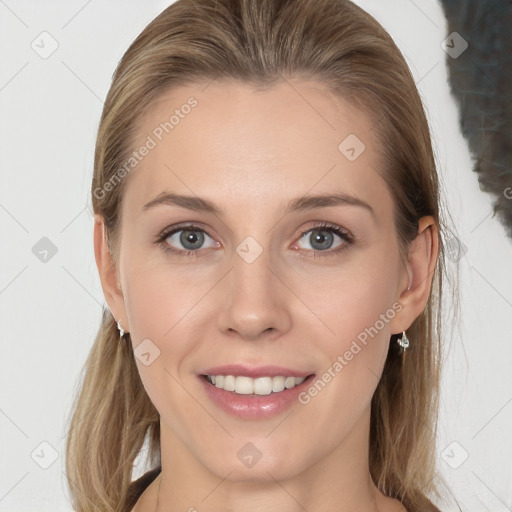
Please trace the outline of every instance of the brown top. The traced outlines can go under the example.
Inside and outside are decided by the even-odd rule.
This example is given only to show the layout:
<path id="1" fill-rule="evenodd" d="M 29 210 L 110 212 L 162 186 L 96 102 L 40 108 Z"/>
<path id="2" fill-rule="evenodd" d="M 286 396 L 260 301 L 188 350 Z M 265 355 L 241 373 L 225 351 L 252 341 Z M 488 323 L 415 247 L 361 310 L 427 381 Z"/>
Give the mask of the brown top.
<path id="1" fill-rule="evenodd" d="M 157 467 L 147 472 L 131 483 L 129 489 L 127 498 L 125 504 L 123 508 L 123 512 L 131 512 L 137 501 L 142 494 L 145 490 L 155 479 L 161 471 L 161 467 Z"/>

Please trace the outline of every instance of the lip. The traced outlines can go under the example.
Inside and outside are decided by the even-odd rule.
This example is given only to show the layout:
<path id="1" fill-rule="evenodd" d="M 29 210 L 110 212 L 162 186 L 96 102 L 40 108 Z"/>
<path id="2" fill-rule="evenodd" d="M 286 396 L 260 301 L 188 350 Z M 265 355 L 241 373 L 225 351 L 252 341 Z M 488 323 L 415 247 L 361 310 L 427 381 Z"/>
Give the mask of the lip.
<path id="1" fill-rule="evenodd" d="M 201 375 L 223 375 L 244 376 L 255 378 L 270 376 L 269 377 L 283 376 L 286 377 L 290 376 L 299 377 L 308 377 L 313 372 L 307 372 L 273 365 L 259 366 L 254 366 L 235 364 L 227 365 L 212 367 L 200 372 Z"/>
<path id="2" fill-rule="evenodd" d="M 296 372 L 289 370 L 283 375 L 282 369 L 276 370 L 277 367 L 265 367 L 266 373 L 262 374 L 261 369 L 253 369 L 255 373 L 260 373 L 255 378 L 261 376 L 288 376 L 307 377 L 301 384 L 290 389 L 286 389 L 280 392 L 267 395 L 248 395 L 238 394 L 232 391 L 226 391 L 213 385 L 207 380 L 205 375 L 198 376 L 206 395 L 218 408 L 235 417 L 251 420 L 263 419 L 280 414 L 296 403 L 298 403 L 298 395 L 308 387 L 315 378 L 315 374 L 306 374 L 303 372 Z M 227 367 L 218 367 L 207 371 L 214 370 L 219 373 L 208 373 L 208 375 L 236 375 L 233 373 L 225 373 L 219 369 Z M 243 373 L 238 365 L 239 375 L 252 376 L 247 373 Z M 273 368 L 269 374 L 269 368 Z M 248 372 L 246 368 L 243 372 Z"/>

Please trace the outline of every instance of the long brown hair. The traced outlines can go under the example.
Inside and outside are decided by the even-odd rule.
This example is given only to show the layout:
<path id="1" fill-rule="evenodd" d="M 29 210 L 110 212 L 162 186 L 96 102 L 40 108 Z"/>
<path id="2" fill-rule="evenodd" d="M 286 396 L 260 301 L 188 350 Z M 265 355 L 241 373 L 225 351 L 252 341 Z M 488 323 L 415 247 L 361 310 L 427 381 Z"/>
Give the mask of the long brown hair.
<path id="1" fill-rule="evenodd" d="M 97 136 L 91 194 L 94 213 L 103 216 L 115 262 L 122 195 L 127 176 L 114 187 L 105 186 L 115 178 L 133 150 L 133 138 L 138 119 L 163 92 L 173 86 L 215 79 L 239 80 L 257 87 L 267 87 L 287 77 L 303 77 L 325 83 L 336 93 L 358 105 L 370 117 L 383 148 L 383 176 L 394 200 L 396 233 L 404 257 L 411 241 L 417 236 L 419 219 L 430 214 L 437 224 L 440 250 L 427 307 L 406 332 L 411 341 L 405 364 L 395 349 L 397 335 L 393 335 L 383 374 L 372 400 L 369 468 L 375 483 L 384 494 L 399 499 L 410 512 L 438 510 L 429 500 L 435 493 L 435 445 L 438 399 L 441 321 L 442 277 L 445 271 L 444 250 L 441 234 L 445 232 L 436 165 L 425 112 L 410 70 L 392 38 L 373 17 L 348 0 L 178 0 L 153 20 L 133 42 L 120 61 L 106 99 Z M 131 481 L 134 462 L 146 440 L 149 447 L 148 459 L 151 466 L 160 464 L 159 416 L 140 380 L 131 344 L 120 344 L 115 322 L 108 309 L 104 309 L 99 332 L 84 367 L 82 386 L 76 395 L 67 443 L 66 470 L 75 511 L 121 511 Z"/>

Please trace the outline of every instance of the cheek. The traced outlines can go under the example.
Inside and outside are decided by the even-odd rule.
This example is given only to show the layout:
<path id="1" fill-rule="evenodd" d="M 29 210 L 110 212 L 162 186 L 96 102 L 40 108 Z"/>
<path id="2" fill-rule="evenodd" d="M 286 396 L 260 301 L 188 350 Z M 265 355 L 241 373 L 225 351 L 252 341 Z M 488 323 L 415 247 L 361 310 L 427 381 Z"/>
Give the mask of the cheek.
<path id="1" fill-rule="evenodd" d="M 194 348 L 186 334 L 192 328 L 189 324 L 193 316 L 190 311 L 204 293 L 196 288 L 177 273 L 156 265 L 142 264 L 133 261 L 125 267 L 125 280 L 123 288 L 125 295 L 125 305 L 130 324 L 130 333 L 140 377 L 146 391 L 157 410 L 177 432 L 184 429 L 174 415 L 167 416 L 169 412 L 179 410 L 184 415 L 198 413 L 193 408 L 190 398 L 179 383 L 182 379 L 182 362 L 187 360 L 188 354 Z M 144 358 L 138 356 L 143 352 L 141 347 L 149 347 L 149 364 L 144 363 Z M 185 429 L 181 434 L 185 436 Z"/>
<path id="2" fill-rule="evenodd" d="M 125 291 L 125 303 L 131 331 L 135 335 L 131 338 L 140 342 L 143 338 L 160 339 L 172 326 L 178 303 L 176 293 L 172 293 L 171 289 L 165 286 L 158 273 L 148 272 L 143 267 L 128 276 Z"/>
<path id="3" fill-rule="evenodd" d="M 141 346 L 149 340 L 158 348 L 154 350 L 158 355 L 150 365 L 146 366 L 137 360 L 140 375 L 149 394 L 157 407 L 158 397 L 162 390 L 172 388 L 176 383 L 173 377 L 179 380 L 193 371 L 190 365 L 194 360 L 191 355 L 197 347 L 195 336 L 200 332 L 199 322 L 203 321 L 204 308 L 208 301 L 208 293 L 212 287 L 211 277 L 199 272 L 192 272 L 152 262 L 147 258 L 137 258 L 133 255 L 131 260 L 125 260 L 123 289 L 126 309 L 129 321 L 131 338 L 136 358 Z"/>
<path id="4" fill-rule="evenodd" d="M 311 303 L 316 303 L 320 312 L 319 316 L 328 329 L 324 329 L 324 336 L 318 336 L 318 348 L 324 355 L 322 374 L 325 389 L 319 382 L 318 388 L 313 394 L 319 390 L 323 396 L 318 402 L 325 400 L 338 404 L 346 412 L 351 411 L 355 418 L 370 401 L 381 374 L 387 356 L 391 334 L 390 327 L 392 322 L 401 306 L 395 300 L 395 295 L 398 275 L 394 257 L 388 252 L 388 257 L 383 257 L 384 252 L 379 250 L 367 255 L 345 271 L 340 272 L 337 277 L 326 282 L 321 291 L 310 297 Z"/>
<path id="5" fill-rule="evenodd" d="M 193 316 L 194 310 L 212 285 L 198 273 L 192 272 L 162 264 L 144 263 L 144 258 L 135 259 L 126 262 L 123 286 L 126 310 L 130 323 L 130 329 L 133 334 L 132 339 L 138 342 L 145 338 L 154 339 L 157 343 L 169 345 L 171 340 L 173 346 L 179 347 L 179 340 L 176 340 L 176 333 L 185 329 Z"/>
<path id="6" fill-rule="evenodd" d="M 381 340 L 387 343 L 390 333 L 390 322 L 396 314 L 397 303 L 394 308 L 398 277 L 396 259 L 391 252 L 376 248 L 361 255 L 359 259 L 355 258 L 340 267 L 339 271 L 330 273 L 329 279 L 322 279 L 321 286 L 312 287 L 310 282 L 301 291 L 302 297 L 306 297 L 313 309 L 326 326 L 325 334 L 322 338 L 328 343 L 327 352 L 333 356 L 350 348 L 352 341 L 358 340 L 364 343 L 365 339 L 375 339 L 377 344 Z"/>

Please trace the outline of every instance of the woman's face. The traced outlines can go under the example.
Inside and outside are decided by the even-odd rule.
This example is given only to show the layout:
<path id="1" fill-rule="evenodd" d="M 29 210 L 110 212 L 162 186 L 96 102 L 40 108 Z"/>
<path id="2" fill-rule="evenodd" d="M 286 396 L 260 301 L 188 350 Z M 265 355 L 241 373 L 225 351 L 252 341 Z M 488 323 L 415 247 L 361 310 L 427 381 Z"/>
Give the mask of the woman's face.
<path id="1" fill-rule="evenodd" d="M 288 81 L 258 93 L 243 83 L 212 82 L 207 88 L 200 85 L 175 88 L 163 95 L 139 121 L 135 148 L 138 164 L 129 172 L 123 198 L 118 276 L 123 302 L 118 310 L 124 329 L 130 333 L 142 382 L 161 417 L 162 449 L 176 454 L 182 463 L 204 468 L 219 477 L 235 480 L 281 479 L 300 474 L 321 460 L 336 460 L 336 453 L 358 461 L 367 442 L 371 398 L 381 375 L 391 335 L 406 329 L 399 299 L 410 281 L 399 254 L 390 193 L 378 172 L 384 170 L 370 118 L 317 82 Z M 278 377 L 307 377 L 293 389 L 293 380 Z M 216 373 L 216 386 L 203 376 Z"/>

